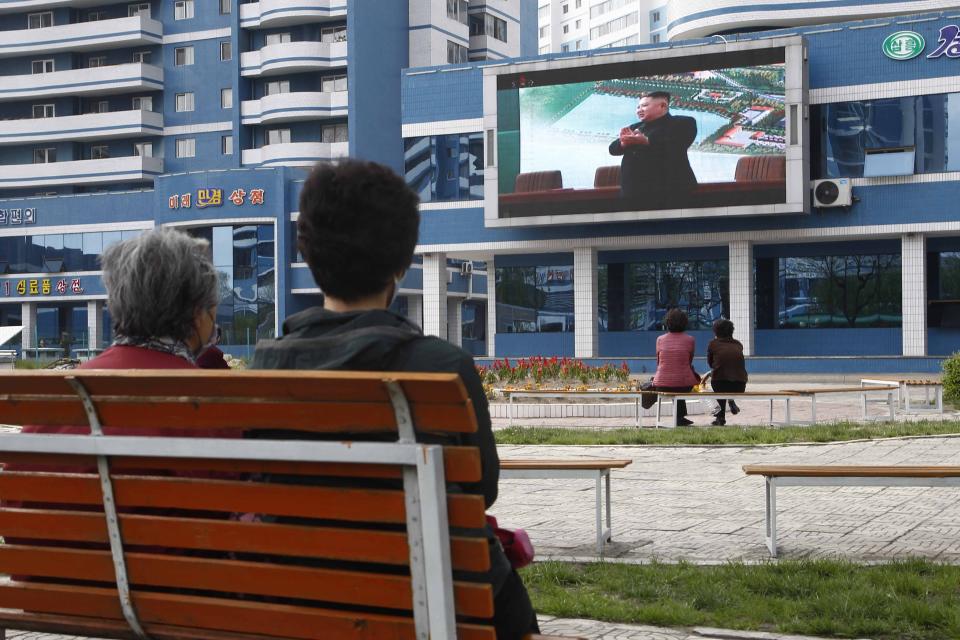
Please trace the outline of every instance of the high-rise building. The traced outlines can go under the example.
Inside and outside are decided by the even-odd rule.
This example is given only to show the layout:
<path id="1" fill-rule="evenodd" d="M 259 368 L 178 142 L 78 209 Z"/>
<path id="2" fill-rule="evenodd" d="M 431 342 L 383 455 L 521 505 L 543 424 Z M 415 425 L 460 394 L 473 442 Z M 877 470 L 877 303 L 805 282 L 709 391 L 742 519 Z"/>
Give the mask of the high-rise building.
<path id="1" fill-rule="evenodd" d="M 452 65 L 535 53 L 535 4 L 512 0 L 487 3 L 480 0 L 182 0 L 137 2 L 109 0 L 0 0 L 0 325 L 24 324 L 22 345 L 30 355 L 69 342 L 73 349 L 99 349 L 109 337 L 109 314 L 96 258 L 111 242 L 159 225 L 179 227 L 211 240 L 214 260 L 223 273 L 224 287 L 219 316 L 228 350 L 247 352 L 258 337 L 274 335 L 286 314 L 315 302 L 319 290 L 296 252 L 294 222 L 304 167 L 349 155 L 403 169 L 400 90 L 401 70 L 411 66 Z M 417 267 L 403 284 L 403 293 L 419 294 L 421 278 Z M 452 289 L 482 291 L 460 274 Z M 403 307 L 417 318 L 417 300 Z"/>
<path id="2" fill-rule="evenodd" d="M 674 41 L 740 32 L 759 31 L 792 26 L 800 26 L 866 18 L 909 14 L 960 6 L 960 2 L 931 0 L 908 0 L 900 2 L 885 2 L 878 0 L 776 0 L 772 2 L 758 3 L 751 0 L 538 0 L 538 52 L 543 54 Z"/>

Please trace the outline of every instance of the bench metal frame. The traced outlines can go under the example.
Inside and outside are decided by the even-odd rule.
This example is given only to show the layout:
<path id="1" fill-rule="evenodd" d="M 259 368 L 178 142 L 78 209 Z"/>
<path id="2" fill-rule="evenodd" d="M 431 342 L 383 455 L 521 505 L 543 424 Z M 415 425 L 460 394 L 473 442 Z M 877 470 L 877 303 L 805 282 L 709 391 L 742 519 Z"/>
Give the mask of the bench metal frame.
<path id="1" fill-rule="evenodd" d="M 773 419 L 773 410 L 774 400 L 785 400 L 785 405 L 784 415 L 785 415 L 784 425 L 793 424 L 791 420 L 790 400 L 797 395 L 793 393 L 778 392 L 767 394 L 748 394 L 707 392 L 703 393 L 692 392 L 688 393 L 679 393 L 659 392 L 657 395 L 655 427 L 674 428 L 678 426 L 677 419 L 677 400 L 731 399 L 741 402 L 745 400 L 769 400 L 769 424 L 776 424 Z M 672 418 L 669 424 L 665 424 L 662 418 L 662 410 L 661 406 L 664 399 L 670 400 L 672 411 Z"/>
<path id="2" fill-rule="evenodd" d="M 870 486 L 921 487 L 960 487 L 960 477 L 921 477 L 859 476 L 846 475 L 840 476 L 811 476 L 767 475 L 765 479 L 765 530 L 766 544 L 772 558 L 778 556 L 777 533 L 776 491 L 778 487 L 799 486 L 821 487 L 826 486 Z"/>
<path id="3" fill-rule="evenodd" d="M 598 555 L 602 556 L 605 542 L 612 542 L 611 491 L 611 468 L 604 469 L 500 469 L 500 479 L 590 479 L 595 481 L 596 492 L 595 497 L 596 539 L 596 546 Z M 605 503 L 605 529 L 603 509 Z M 605 485 L 605 501 L 603 497 L 603 489 Z"/>
<path id="4" fill-rule="evenodd" d="M 943 388 L 942 383 L 933 381 L 915 381 L 892 379 L 860 379 L 860 387 L 867 388 L 874 386 L 897 386 L 897 405 L 908 413 L 933 412 L 943 414 Z M 922 405 L 912 407 L 910 389 L 911 387 L 924 389 L 924 401 Z M 931 389 L 933 389 L 933 402 L 931 402 Z"/>
<path id="5" fill-rule="evenodd" d="M 399 439 L 395 442 L 328 442 L 285 440 L 278 441 L 207 438 L 190 438 L 101 435 L 0 434 L 0 452 L 58 454 L 97 457 L 99 467 L 105 469 L 110 456 L 340 463 L 398 465 L 403 467 L 403 474 L 415 633 L 418 640 L 456 637 L 456 626 L 446 489 L 442 446 L 415 443 L 414 425 L 408 403 L 399 384 L 391 381 L 387 386 L 396 417 Z M 123 548 L 117 528 L 116 539 L 111 535 L 119 593 L 125 617 L 136 635 L 144 638 L 131 601 L 124 602 L 125 570 L 122 566 Z M 78 379 L 69 380 L 85 403 L 93 434 L 99 430 L 99 422 L 91 400 Z M 112 503 L 104 503 L 105 516 L 109 519 L 115 509 Z M 101 482 L 110 483 L 108 474 Z M 121 562 L 115 562 L 119 553 Z"/>

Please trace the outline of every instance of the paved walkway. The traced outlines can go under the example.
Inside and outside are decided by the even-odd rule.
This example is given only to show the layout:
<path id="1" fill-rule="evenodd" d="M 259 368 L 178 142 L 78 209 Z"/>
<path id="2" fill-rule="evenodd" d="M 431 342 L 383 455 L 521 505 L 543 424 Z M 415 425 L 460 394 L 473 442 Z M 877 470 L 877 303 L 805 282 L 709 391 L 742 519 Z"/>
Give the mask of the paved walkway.
<path id="1" fill-rule="evenodd" d="M 768 553 L 764 543 L 764 480 L 744 475 L 740 466 L 750 463 L 960 465 L 960 438 L 938 437 L 814 445 L 698 447 L 596 446 L 500 446 L 501 457 L 608 457 L 633 459 L 633 465 L 613 473 L 612 493 L 614 542 L 608 549 L 607 558 L 630 562 L 684 560 L 699 563 L 767 560 Z M 780 554 L 785 558 L 840 557 L 858 561 L 884 561 L 911 556 L 960 564 L 960 494 L 956 489 L 860 487 L 790 487 L 777 492 Z M 586 480 L 505 480 L 500 482 L 500 496 L 492 511 L 503 525 L 527 529 L 540 557 L 587 560 L 595 558 L 594 483 Z"/>

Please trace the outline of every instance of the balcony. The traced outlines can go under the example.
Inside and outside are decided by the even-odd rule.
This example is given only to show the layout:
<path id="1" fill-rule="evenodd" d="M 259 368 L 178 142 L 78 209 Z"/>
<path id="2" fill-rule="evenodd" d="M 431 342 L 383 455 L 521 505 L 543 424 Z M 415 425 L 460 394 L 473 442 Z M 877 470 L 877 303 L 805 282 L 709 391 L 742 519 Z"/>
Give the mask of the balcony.
<path id="1" fill-rule="evenodd" d="M 69 24 L 35 29 L 25 29 L 9 31 L 0 31 L 0 58 L 38 54 L 51 54 L 67 51 L 99 50 L 139 46 L 148 46 L 162 43 L 163 26 L 160 22 L 144 16 L 136 16 L 126 18 Z"/>
<path id="2" fill-rule="evenodd" d="M 8 76 L 0 76 L 0 101 L 10 101 L 53 96 L 81 96 L 104 95 L 141 91 L 163 90 L 163 68 L 138 62 L 103 67 L 76 69 L 40 74 L 32 74 Z"/>
<path id="3" fill-rule="evenodd" d="M 266 145 L 258 149 L 244 150 L 242 156 L 242 164 L 246 166 L 311 166 L 319 161 L 330 160 L 346 157 L 349 151 L 347 142 L 328 143 L 312 142 L 298 142 Z"/>
<path id="4" fill-rule="evenodd" d="M 86 185 L 97 184 L 152 181 L 154 177 L 163 172 L 163 162 L 161 158 L 134 156 L 91 160 L 81 160 L 36 164 L 2 165 L 0 169 L 0 188 L 31 188 L 41 186 L 49 186 L 82 184 Z"/>
<path id="5" fill-rule="evenodd" d="M 270 28 L 309 23 L 313 23 L 329 20 L 341 20 L 347 15 L 346 0 L 261 0 L 257 2 L 240 5 L 240 26 L 247 29 Z"/>
<path id="6" fill-rule="evenodd" d="M 257 51 L 243 53 L 241 59 L 241 75 L 248 77 L 256 77 L 310 71 L 317 71 L 347 66 L 347 42 L 332 42 L 300 41 L 302 42 L 288 42 L 269 45 Z"/>
<path id="7" fill-rule="evenodd" d="M 0 146 L 64 140 L 82 141 L 163 135 L 163 115 L 152 111 L 131 110 L 125 111 L 46 118 L 7 120 L 0 121 Z"/>
<path id="8" fill-rule="evenodd" d="M 121 4 L 129 3 L 131 0 L 0 0 L 0 14 L 7 13 L 13 13 L 29 11 L 40 9 L 69 8 L 80 8 L 104 5 Z"/>
<path id="9" fill-rule="evenodd" d="M 321 119 L 328 117 L 342 117 L 347 116 L 348 94 L 345 90 L 338 92 L 306 92 L 284 93 L 266 96 L 258 100 L 244 101 L 241 107 L 242 124 L 246 125 L 269 124 Z"/>

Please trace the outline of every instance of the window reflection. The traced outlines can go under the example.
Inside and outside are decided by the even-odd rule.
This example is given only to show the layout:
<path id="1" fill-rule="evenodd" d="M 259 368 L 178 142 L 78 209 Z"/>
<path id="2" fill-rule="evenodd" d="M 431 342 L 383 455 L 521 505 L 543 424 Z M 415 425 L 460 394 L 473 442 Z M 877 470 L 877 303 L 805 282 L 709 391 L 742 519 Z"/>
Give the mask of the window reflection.
<path id="1" fill-rule="evenodd" d="M 568 265 L 556 266 L 505 267 L 496 269 L 497 333 L 572 332 L 574 328 L 574 298 L 573 267 Z"/>
<path id="2" fill-rule="evenodd" d="M 404 140 L 405 158 L 405 171 L 407 183 L 417 192 L 422 202 L 483 199 L 483 133 L 470 133 L 408 138 Z"/>

